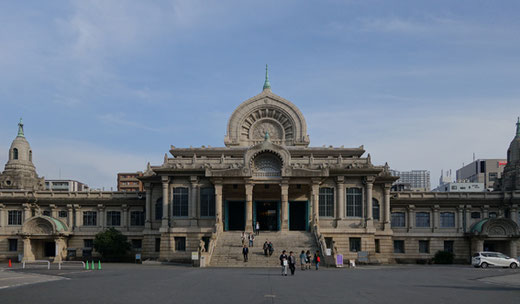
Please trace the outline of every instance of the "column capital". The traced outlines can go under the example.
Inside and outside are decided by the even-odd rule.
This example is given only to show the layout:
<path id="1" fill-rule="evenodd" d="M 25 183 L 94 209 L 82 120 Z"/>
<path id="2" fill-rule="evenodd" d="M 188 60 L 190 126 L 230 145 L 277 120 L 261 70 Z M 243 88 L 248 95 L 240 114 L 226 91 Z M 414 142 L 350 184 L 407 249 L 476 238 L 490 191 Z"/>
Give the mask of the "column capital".
<path id="1" fill-rule="evenodd" d="M 169 183 L 170 179 L 169 176 L 161 176 L 161 181 L 164 185 L 165 184 Z"/>
<path id="2" fill-rule="evenodd" d="M 336 182 L 339 184 L 343 184 L 345 181 L 345 180 L 344 176 L 337 176 L 336 178 Z"/>
<path id="3" fill-rule="evenodd" d="M 153 186 L 150 182 L 145 182 L 147 183 L 144 183 L 143 187 L 145 191 L 147 191 L 152 190 Z"/>
<path id="4" fill-rule="evenodd" d="M 198 183 L 199 180 L 197 176 L 190 176 L 190 183 L 193 185 L 199 184 Z"/>
<path id="5" fill-rule="evenodd" d="M 370 184 L 370 185 L 374 183 L 375 181 L 375 176 L 365 176 L 364 181 L 367 185 Z"/>
<path id="6" fill-rule="evenodd" d="M 254 186 L 254 184 L 250 182 L 248 182 L 244 184 L 246 193 L 249 192 L 251 192 L 251 194 Z"/>
<path id="7" fill-rule="evenodd" d="M 105 209 L 105 206 L 102 204 L 98 204 L 97 207 L 97 209 L 101 211 L 101 210 Z"/>

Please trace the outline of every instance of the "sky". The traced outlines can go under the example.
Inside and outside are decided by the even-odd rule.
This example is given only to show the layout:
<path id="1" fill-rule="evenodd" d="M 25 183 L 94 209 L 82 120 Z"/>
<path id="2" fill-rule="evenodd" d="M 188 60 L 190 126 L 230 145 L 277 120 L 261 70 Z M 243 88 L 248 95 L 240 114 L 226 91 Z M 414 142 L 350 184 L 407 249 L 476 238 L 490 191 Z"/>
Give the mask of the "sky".
<path id="1" fill-rule="evenodd" d="M 508 145 L 514 136 L 516 119 L 520 114 L 520 1 L 397 1 L 356 0 L 346 1 L 208 1 L 189 0 L 151 1 L 86 0 L 80 1 L 0 1 L 0 166 L 6 163 L 10 144 L 16 136 L 18 119 L 23 116 L 26 137 L 31 145 L 38 174 L 48 179 L 76 179 L 94 188 L 116 189 L 117 172 L 145 170 L 147 161 L 159 166 L 171 145 L 178 147 L 223 146 L 229 116 L 240 103 L 261 92 L 267 63 L 273 92 L 293 102 L 304 113 L 312 146 L 329 145 L 351 147 L 363 145 L 376 165 L 387 163 L 395 170 L 427 169 L 431 171 L 432 185 L 437 185 L 441 169 L 454 171 L 475 158 L 505 158 Z"/>

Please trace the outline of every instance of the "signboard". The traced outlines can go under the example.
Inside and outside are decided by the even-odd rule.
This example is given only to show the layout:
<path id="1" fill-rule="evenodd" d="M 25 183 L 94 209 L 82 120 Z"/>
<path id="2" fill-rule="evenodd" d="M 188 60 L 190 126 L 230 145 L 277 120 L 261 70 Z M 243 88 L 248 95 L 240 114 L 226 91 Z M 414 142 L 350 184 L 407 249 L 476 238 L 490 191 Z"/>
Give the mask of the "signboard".
<path id="1" fill-rule="evenodd" d="M 368 261 L 368 252 L 366 251 L 359 251 L 358 254 L 358 260 L 359 262 L 363 262 L 368 263 L 369 259 Z"/>
<path id="2" fill-rule="evenodd" d="M 141 254 L 140 253 L 136 253 L 135 258 L 135 260 L 141 260 Z"/>
<path id="3" fill-rule="evenodd" d="M 192 260 L 197 260 L 199 259 L 198 252 L 192 252 L 191 257 Z"/>
<path id="4" fill-rule="evenodd" d="M 343 255 L 339 254 L 337 254 L 336 257 L 336 267 L 343 267 Z"/>
<path id="5" fill-rule="evenodd" d="M 326 254 L 327 256 L 331 256 L 331 248 L 326 248 Z"/>

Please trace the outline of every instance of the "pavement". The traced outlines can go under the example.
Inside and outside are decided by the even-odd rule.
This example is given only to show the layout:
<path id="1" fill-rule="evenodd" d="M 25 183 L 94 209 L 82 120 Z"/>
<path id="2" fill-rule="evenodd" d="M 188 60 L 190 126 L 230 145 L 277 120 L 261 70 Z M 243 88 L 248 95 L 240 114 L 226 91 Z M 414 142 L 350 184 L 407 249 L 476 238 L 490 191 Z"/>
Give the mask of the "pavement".
<path id="1" fill-rule="evenodd" d="M 362 266 L 355 269 L 343 269 L 297 270 L 294 276 L 282 276 L 279 268 L 196 268 L 185 266 L 161 266 L 126 264 L 103 264 L 103 270 L 59 269 L 0 269 L 0 303 L 81 303 L 288 303 L 473 303 L 517 303 L 520 296 L 520 271 L 509 269 L 479 269 L 466 265 L 451 265 L 447 266 L 423 265 Z"/>

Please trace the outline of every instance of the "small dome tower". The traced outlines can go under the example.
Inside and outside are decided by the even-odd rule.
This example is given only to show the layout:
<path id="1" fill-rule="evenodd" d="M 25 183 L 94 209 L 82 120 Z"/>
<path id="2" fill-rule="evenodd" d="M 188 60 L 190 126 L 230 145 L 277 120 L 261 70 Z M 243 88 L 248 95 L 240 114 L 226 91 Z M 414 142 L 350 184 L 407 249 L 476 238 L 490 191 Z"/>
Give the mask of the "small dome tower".
<path id="1" fill-rule="evenodd" d="M 504 169 L 501 182 L 501 187 L 503 191 L 511 191 L 520 190 L 520 117 L 516 124 L 516 132 L 515 136 L 512 141 L 507 152 L 507 164 Z"/>
<path id="2" fill-rule="evenodd" d="M 38 177 L 35 167 L 32 161 L 32 151 L 30 146 L 24 135 L 24 132 L 22 118 L 18 124 L 18 135 L 13 141 L 9 150 L 9 154 L 8 161 L 2 174 L 0 174 L 0 189 L 38 190 L 44 190 L 44 179 Z"/>

